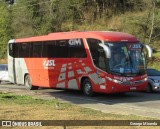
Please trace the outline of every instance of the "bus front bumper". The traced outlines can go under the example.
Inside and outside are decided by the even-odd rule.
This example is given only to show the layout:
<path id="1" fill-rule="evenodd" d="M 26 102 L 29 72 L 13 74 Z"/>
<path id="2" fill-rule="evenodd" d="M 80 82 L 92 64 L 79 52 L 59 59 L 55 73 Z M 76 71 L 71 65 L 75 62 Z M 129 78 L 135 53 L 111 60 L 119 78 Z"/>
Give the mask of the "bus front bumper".
<path id="1" fill-rule="evenodd" d="M 108 93 L 120 93 L 124 92 L 137 91 L 145 91 L 146 89 L 146 87 L 148 83 L 147 78 L 144 79 L 139 81 L 129 82 L 120 82 L 113 80 L 107 80 L 106 91 Z"/>

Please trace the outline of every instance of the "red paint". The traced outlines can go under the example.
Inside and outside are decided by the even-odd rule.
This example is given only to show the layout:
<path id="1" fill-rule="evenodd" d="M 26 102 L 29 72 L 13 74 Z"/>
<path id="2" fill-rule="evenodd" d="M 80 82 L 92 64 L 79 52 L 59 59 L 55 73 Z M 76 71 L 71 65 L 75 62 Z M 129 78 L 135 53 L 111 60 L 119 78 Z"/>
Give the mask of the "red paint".
<path id="1" fill-rule="evenodd" d="M 82 32 L 75 31 L 71 32 L 67 32 L 51 33 L 47 35 L 26 38 L 16 39 L 16 43 L 26 42 L 41 41 L 57 40 L 68 39 L 80 38 L 83 39 L 83 40 L 87 55 L 87 58 L 69 58 L 65 59 L 61 58 L 25 58 L 25 62 L 30 76 L 31 76 L 33 85 L 39 86 L 42 87 L 50 87 L 55 88 L 58 83 L 64 82 L 65 84 L 65 88 L 68 88 L 68 81 L 74 79 L 76 79 L 76 81 L 78 85 L 78 89 L 80 89 L 81 83 L 79 80 L 83 77 L 87 77 L 90 78 L 94 92 L 99 92 L 110 93 L 123 92 L 132 91 L 130 87 L 136 87 L 136 90 L 145 90 L 145 86 L 147 85 L 147 82 L 142 83 L 140 84 L 136 84 L 132 86 L 130 85 L 125 85 L 114 83 L 106 79 L 106 77 L 114 78 L 114 76 L 100 70 L 101 74 L 100 75 L 101 78 L 105 78 L 105 83 L 100 84 L 102 85 L 106 85 L 106 89 L 101 89 L 99 83 L 95 84 L 94 81 L 97 81 L 92 79 L 91 79 L 89 75 L 95 73 L 96 73 L 97 69 L 92 63 L 87 43 L 85 41 L 86 38 L 95 38 L 100 40 L 104 40 L 114 42 L 126 41 L 131 42 L 138 42 L 138 39 L 131 35 L 125 33 L 117 32 L 97 32 Z M 54 66 L 50 69 L 45 69 L 44 66 L 44 61 L 48 61 L 46 60 L 54 60 L 54 62 L 55 66 Z M 133 77 L 132 81 L 140 80 L 145 78 L 146 76 L 140 77 L 142 76 L 137 76 L 139 77 Z M 65 79 L 63 80 L 58 81 L 58 79 L 61 73 L 62 74 L 65 73 Z M 69 70 L 74 72 L 74 76 L 69 78 L 68 74 Z M 66 64 L 66 68 L 65 72 L 61 72 L 62 66 L 62 65 Z M 89 67 L 92 71 L 86 73 L 84 67 Z M 78 74 L 77 71 L 78 69 L 82 70 L 82 74 Z M 85 65 L 86 66 L 82 66 L 82 63 L 78 61 L 82 61 Z M 112 89 L 112 87 L 113 86 L 116 88 Z M 68 64 L 72 63 L 72 65 Z M 68 68 L 72 67 L 72 69 Z"/>

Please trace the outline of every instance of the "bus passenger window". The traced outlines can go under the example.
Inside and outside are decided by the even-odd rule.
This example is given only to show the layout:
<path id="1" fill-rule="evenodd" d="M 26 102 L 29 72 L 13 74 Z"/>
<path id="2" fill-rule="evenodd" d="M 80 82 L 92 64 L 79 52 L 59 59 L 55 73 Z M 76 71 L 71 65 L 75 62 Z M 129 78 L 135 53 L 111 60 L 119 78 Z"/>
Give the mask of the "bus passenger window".
<path id="1" fill-rule="evenodd" d="M 82 39 L 79 39 L 80 43 L 81 44 L 76 45 L 78 44 L 72 45 L 69 44 L 68 46 L 69 48 L 69 57 L 72 58 L 86 58 L 87 56 L 86 50 L 85 49 L 84 44 Z"/>
<path id="2" fill-rule="evenodd" d="M 19 56 L 19 51 L 20 43 L 19 45 L 18 43 L 14 45 L 14 53 L 15 51 L 14 56 L 16 58 L 20 57 Z"/>
<path id="3" fill-rule="evenodd" d="M 22 44 L 18 44 L 20 45 L 19 48 L 19 57 L 23 57 L 21 58 L 26 57 L 30 57 L 30 43 L 20 43 Z"/>
<path id="4" fill-rule="evenodd" d="M 56 41 L 56 51 L 55 55 L 56 53 L 55 57 L 58 58 L 68 58 L 68 54 L 69 56 L 68 51 L 68 45 L 67 44 L 68 40 L 60 40 Z"/>
<path id="5" fill-rule="evenodd" d="M 9 55 L 13 57 L 14 57 L 14 43 L 10 43 L 9 46 Z"/>
<path id="6" fill-rule="evenodd" d="M 42 55 L 43 57 L 52 58 L 56 56 L 56 45 L 55 41 L 44 41 L 43 44 L 43 54 Z"/>
<path id="7" fill-rule="evenodd" d="M 40 42 L 36 43 L 33 43 L 33 56 L 31 57 L 41 57 L 42 49 L 42 43 Z"/>

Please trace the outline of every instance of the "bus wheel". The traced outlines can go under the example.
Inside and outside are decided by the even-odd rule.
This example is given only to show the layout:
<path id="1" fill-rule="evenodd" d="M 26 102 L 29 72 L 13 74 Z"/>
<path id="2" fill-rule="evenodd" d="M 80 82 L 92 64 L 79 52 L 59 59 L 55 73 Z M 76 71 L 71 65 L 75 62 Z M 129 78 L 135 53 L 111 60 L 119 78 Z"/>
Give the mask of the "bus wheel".
<path id="1" fill-rule="evenodd" d="M 33 86 L 32 83 L 31 79 L 29 75 L 26 75 L 25 80 L 25 87 L 26 85 L 27 89 L 32 90 L 37 90 L 39 88 L 37 86 Z"/>
<path id="2" fill-rule="evenodd" d="M 83 84 L 83 91 L 84 95 L 89 96 L 93 96 L 92 86 L 90 80 L 89 79 L 85 79 L 82 84 Z"/>
<path id="3" fill-rule="evenodd" d="M 146 92 L 151 93 L 152 92 L 152 88 L 151 84 L 147 83 L 149 84 L 146 86 Z"/>

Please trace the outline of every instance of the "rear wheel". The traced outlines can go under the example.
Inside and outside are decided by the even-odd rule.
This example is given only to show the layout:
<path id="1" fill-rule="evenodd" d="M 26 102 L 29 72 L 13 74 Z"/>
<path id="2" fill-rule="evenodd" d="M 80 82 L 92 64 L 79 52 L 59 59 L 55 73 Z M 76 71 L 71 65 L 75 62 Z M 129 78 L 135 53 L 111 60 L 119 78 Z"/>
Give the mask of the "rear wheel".
<path id="1" fill-rule="evenodd" d="M 153 91 L 152 88 L 151 84 L 147 83 L 149 84 L 146 86 L 146 92 L 151 93 Z"/>
<path id="2" fill-rule="evenodd" d="M 34 86 L 32 85 L 32 81 L 29 75 L 26 75 L 25 80 L 25 87 L 26 85 L 27 89 L 32 90 L 37 90 L 39 87 L 38 86 Z"/>
<path id="3" fill-rule="evenodd" d="M 83 91 L 84 95 L 89 96 L 93 96 L 92 84 L 91 83 L 89 79 L 85 79 L 83 82 Z"/>

